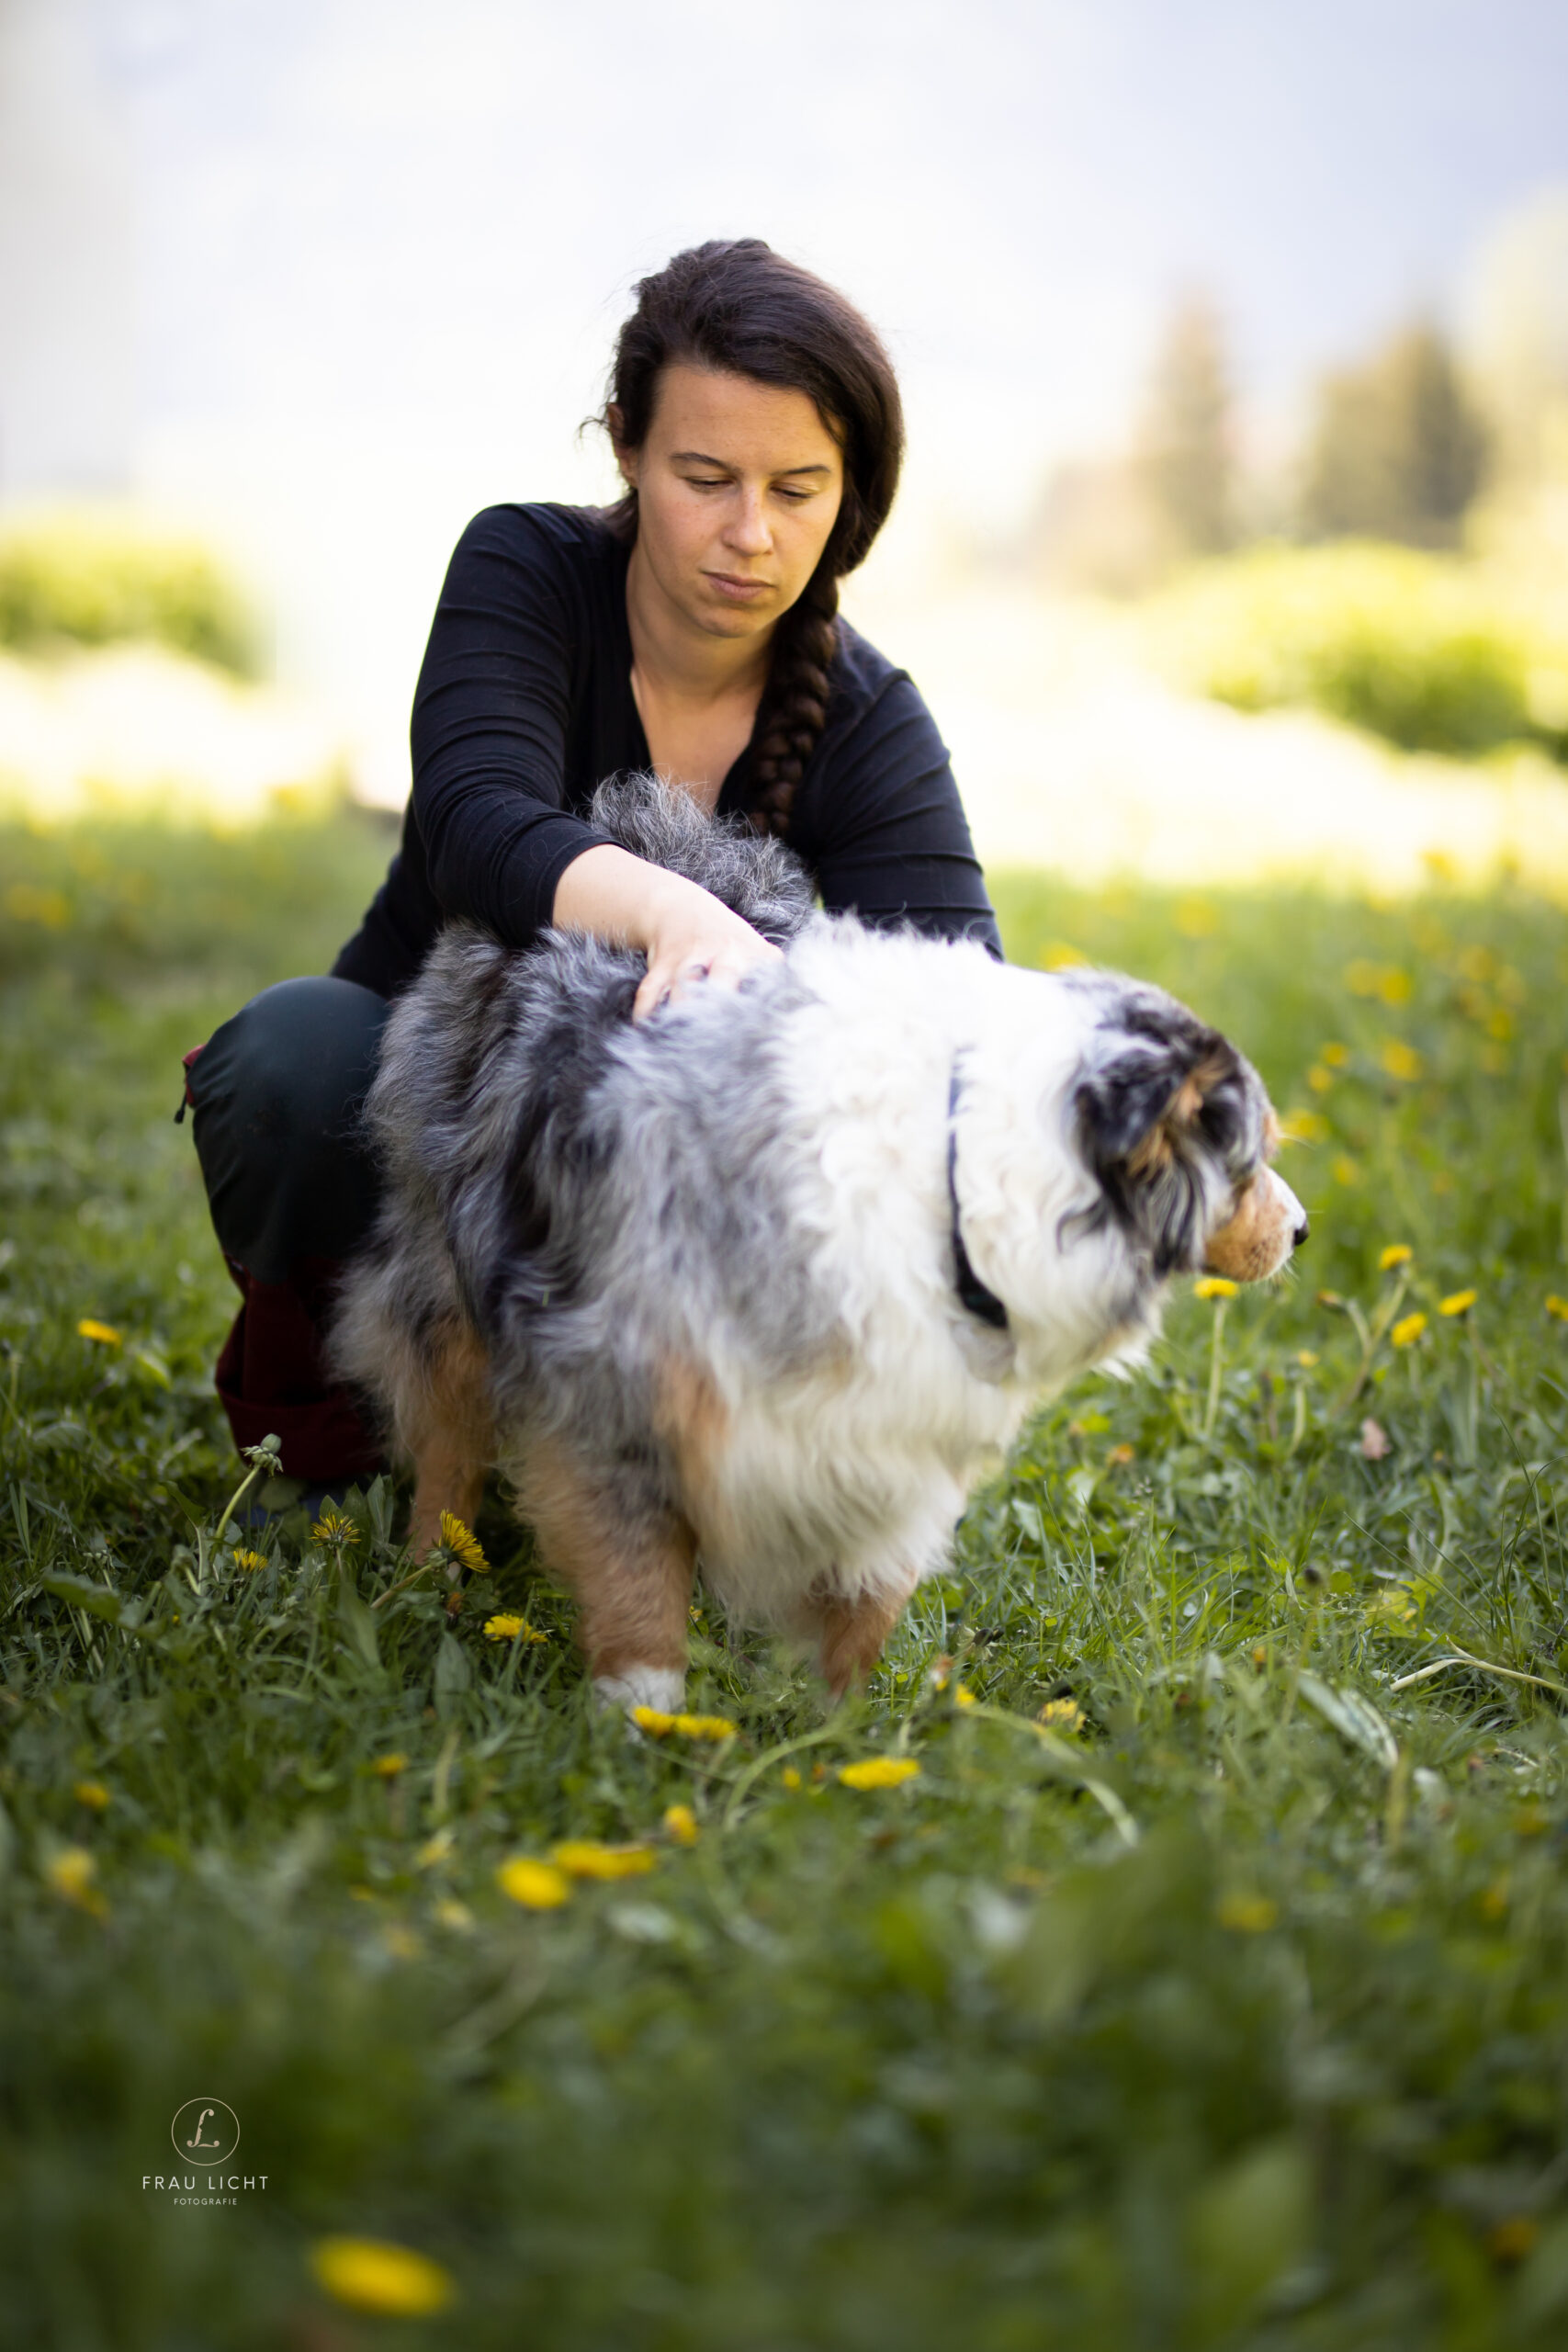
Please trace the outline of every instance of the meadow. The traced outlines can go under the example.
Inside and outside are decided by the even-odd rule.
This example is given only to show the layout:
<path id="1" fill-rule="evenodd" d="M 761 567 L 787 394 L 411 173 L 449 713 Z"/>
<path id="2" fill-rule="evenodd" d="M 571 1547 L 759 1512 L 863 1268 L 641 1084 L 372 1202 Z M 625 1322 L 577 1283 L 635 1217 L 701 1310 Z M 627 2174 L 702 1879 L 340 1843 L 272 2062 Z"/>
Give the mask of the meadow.
<path id="1" fill-rule="evenodd" d="M 1562 1510 L 1568 1409 L 1568 922 L 1521 891 L 1385 905 L 1273 895 L 1081 894 L 1032 876 L 996 884 L 1014 959 L 1110 961 L 1169 984 L 1245 1045 L 1289 1119 L 1285 1170 L 1312 1210 L 1313 1239 L 1290 1282 L 1234 1298 L 1179 1294 L 1151 1369 L 1129 1384 L 1089 1379 L 1044 1412 L 964 1520 L 950 1577 L 920 1593 L 868 1693 L 837 1711 L 790 1657 L 696 1607 L 690 1703 L 720 1735 L 636 1738 L 591 1710 L 570 1645 L 570 1612 L 495 1496 L 477 1530 L 488 1561 L 452 1622 L 428 1577 L 400 1592 L 399 1493 L 380 1481 L 321 1537 L 298 1510 L 258 1536 L 220 1521 L 240 1477 L 209 1380 L 232 1301 L 176 1107 L 180 1055 L 259 986 L 327 963 L 376 881 L 389 836 L 348 816 L 230 840 L 107 827 L 0 841 L 0 2263 L 6 2345 L 59 2352 L 538 2345 L 558 2352 L 987 2352 L 1547 2346 L 1568 2331 L 1568 1561 Z M 170 2119 L 216 2096 L 240 2120 L 233 2203 L 182 2203 Z"/>

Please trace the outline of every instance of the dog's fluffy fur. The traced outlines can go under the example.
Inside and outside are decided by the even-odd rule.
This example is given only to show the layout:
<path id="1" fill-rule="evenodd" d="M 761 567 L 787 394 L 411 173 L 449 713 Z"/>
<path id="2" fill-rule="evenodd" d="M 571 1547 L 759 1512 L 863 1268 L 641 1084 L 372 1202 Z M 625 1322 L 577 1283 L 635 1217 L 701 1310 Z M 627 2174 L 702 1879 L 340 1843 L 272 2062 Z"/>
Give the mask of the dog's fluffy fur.
<path id="1" fill-rule="evenodd" d="M 868 1670 L 917 1582 L 941 1566 L 973 1478 L 1039 1401 L 1091 1363 L 1134 1363 L 1154 1338 L 1168 1278 L 1206 1264 L 1244 1280 L 1273 1272 L 1305 1229 L 1300 1204 L 1267 1166 L 1273 1120 L 1257 1074 L 1225 1040 L 1161 990 L 1098 970 L 1045 975 L 998 965 L 983 950 L 813 915 L 804 872 L 778 844 L 709 823 L 686 796 L 643 778 L 603 789 L 593 818 L 626 848 L 697 880 L 789 952 L 734 990 L 701 987 L 637 1026 L 629 1017 L 644 959 L 580 934 L 553 933 L 519 954 L 462 925 L 447 930 L 390 1020 L 367 1113 L 388 1185 L 375 1238 L 349 1272 L 335 1327 L 335 1358 L 417 1466 L 412 1541 L 432 1542 L 443 1508 L 471 1521 L 488 1467 L 499 1464 L 550 1565 L 578 1597 L 581 1644 L 603 1696 L 667 1707 L 679 1703 L 693 1568 L 731 1613 L 807 1637 L 836 1689 Z M 963 1302 L 955 1231 L 980 1285 L 1006 1307 L 1001 1328 Z"/>

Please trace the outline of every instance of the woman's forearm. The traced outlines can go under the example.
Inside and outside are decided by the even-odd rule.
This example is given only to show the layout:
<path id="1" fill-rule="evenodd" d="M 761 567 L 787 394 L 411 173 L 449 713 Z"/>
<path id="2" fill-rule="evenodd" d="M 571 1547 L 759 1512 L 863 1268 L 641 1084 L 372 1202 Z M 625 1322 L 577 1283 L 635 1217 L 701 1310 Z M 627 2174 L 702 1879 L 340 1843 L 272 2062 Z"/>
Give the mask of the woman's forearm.
<path id="1" fill-rule="evenodd" d="M 566 866 L 557 882 L 552 918 L 556 927 L 586 932 L 609 942 L 647 951 L 659 928 L 684 900 L 716 904 L 702 888 L 616 846 L 602 842 L 584 851 Z"/>

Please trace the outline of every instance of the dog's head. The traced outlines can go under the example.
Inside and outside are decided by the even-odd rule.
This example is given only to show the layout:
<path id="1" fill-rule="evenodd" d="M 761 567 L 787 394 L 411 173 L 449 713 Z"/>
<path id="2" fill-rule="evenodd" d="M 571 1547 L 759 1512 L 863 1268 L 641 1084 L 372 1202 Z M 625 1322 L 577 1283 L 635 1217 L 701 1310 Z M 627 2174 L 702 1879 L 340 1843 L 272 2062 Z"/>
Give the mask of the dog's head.
<path id="1" fill-rule="evenodd" d="M 1077 1148 L 1098 1187 L 1098 1200 L 1082 1215 L 1090 1225 L 1113 1225 L 1137 1261 L 1157 1282 L 1181 1271 L 1209 1270 L 1240 1282 L 1258 1281 L 1279 1271 L 1307 1237 L 1306 1215 L 1293 1193 L 1268 1164 L 1279 1142 L 1279 1125 L 1257 1072 L 1225 1038 L 1161 990 L 1099 973 L 1085 980 L 1098 998 L 1098 1016 L 1073 1096 Z"/>

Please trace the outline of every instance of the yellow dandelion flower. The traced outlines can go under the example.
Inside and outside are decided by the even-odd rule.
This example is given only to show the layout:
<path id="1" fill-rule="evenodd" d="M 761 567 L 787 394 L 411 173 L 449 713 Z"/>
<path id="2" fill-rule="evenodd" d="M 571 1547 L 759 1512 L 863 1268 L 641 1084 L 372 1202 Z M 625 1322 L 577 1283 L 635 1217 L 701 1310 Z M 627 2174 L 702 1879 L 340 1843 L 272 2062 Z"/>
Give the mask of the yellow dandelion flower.
<path id="1" fill-rule="evenodd" d="M 1506 2266 L 1521 2263 L 1533 2249 L 1540 2236 L 1540 2224 L 1533 2215 L 1517 2214 L 1504 2219 L 1493 2226 L 1486 2238 L 1487 2250 L 1495 2261 Z"/>
<path id="2" fill-rule="evenodd" d="M 109 1791 L 99 1781 L 87 1779 L 75 1781 L 73 1792 L 77 1802 L 89 1809 L 100 1812 L 107 1808 L 111 1801 Z"/>
<path id="3" fill-rule="evenodd" d="M 471 1931 L 473 1925 L 473 1916 L 467 1905 L 455 1897 L 447 1897 L 436 1904 L 433 1915 L 438 1924 L 451 1931 L 460 1933 Z"/>
<path id="4" fill-rule="evenodd" d="M 1193 1284 L 1193 1295 L 1201 1301 L 1215 1301 L 1227 1300 L 1238 1295 L 1239 1285 L 1235 1281 L 1219 1276 L 1203 1276 Z"/>
<path id="5" fill-rule="evenodd" d="M 310 2267 L 318 2285 L 335 2301 L 354 2311 L 391 2317 L 429 2315 L 448 2307 L 457 2291 L 451 2276 L 440 2264 L 405 2246 L 380 2240 L 333 2235 L 317 2241 L 310 2249 Z"/>
<path id="6" fill-rule="evenodd" d="M 123 1344 L 123 1335 L 118 1329 L 93 1318 L 82 1318 L 76 1327 L 78 1336 L 101 1344 L 118 1347 Z"/>
<path id="7" fill-rule="evenodd" d="M 1271 1899 L 1260 1895 L 1233 1893 L 1222 1898 L 1217 1907 L 1217 1920 L 1224 1928 L 1235 1932 L 1254 1934 L 1266 1932 L 1275 1925 L 1278 1917 L 1278 1906 Z"/>
<path id="8" fill-rule="evenodd" d="M 1304 1349 L 1296 1351 L 1295 1361 L 1303 1369 L 1309 1370 L 1316 1367 L 1319 1361 L 1318 1355 L 1314 1351 Z"/>
<path id="9" fill-rule="evenodd" d="M 1381 1272 L 1387 1272 L 1411 1261 L 1414 1254 L 1410 1246 L 1401 1243 L 1394 1243 L 1386 1246 L 1380 1254 L 1379 1268 Z"/>
<path id="10" fill-rule="evenodd" d="M 1555 1295 L 1549 1295 L 1545 1301 L 1545 1310 L 1548 1316 L 1568 1323 L 1568 1300 Z"/>
<path id="11" fill-rule="evenodd" d="M 1129 1443 L 1122 1442 L 1118 1444 L 1110 1450 L 1106 1458 L 1108 1467 L 1125 1467 L 1135 1460 L 1135 1449 Z"/>
<path id="12" fill-rule="evenodd" d="M 520 1638 L 525 1644 L 547 1644 L 549 1636 L 532 1628 L 525 1618 L 515 1614 L 500 1613 L 488 1618 L 484 1623 L 483 1631 L 486 1637 L 498 1642 Z"/>
<path id="13" fill-rule="evenodd" d="M 1069 1698 L 1064 1697 L 1046 1702 L 1039 1710 L 1037 1719 L 1044 1727 L 1056 1732 L 1071 1734 L 1081 1730 L 1087 1719 L 1083 1709 Z"/>
<path id="14" fill-rule="evenodd" d="M 666 1808 L 662 1817 L 664 1829 L 673 1841 L 688 1848 L 698 1840 L 699 1829 L 695 1815 L 691 1807 L 682 1804 L 673 1804 Z"/>
<path id="15" fill-rule="evenodd" d="M 487 1572 L 488 1565 L 481 1546 L 468 1526 L 454 1514 L 444 1510 L 440 1518 L 441 1544 L 466 1571 L 477 1574 Z"/>
<path id="16" fill-rule="evenodd" d="M 319 1543 L 337 1547 L 353 1547 L 360 1542 L 359 1531 L 355 1522 L 333 1505 L 328 1504 L 311 1526 L 311 1537 Z"/>
<path id="17" fill-rule="evenodd" d="M 1382 1045 L 1379 1057 L 1381 1066 L 1387 1075 L 1401 1082 L 1414 1082 L 1422 1077 L 1425 1066 L 1421 1054 L 1403 1040 L 1391 1038 Z"/>
<path id="18" fill-rule="evenodd" d="M 267 1562 L 264 1555 L 249 1549 L 237 1549 L 232 1555 L 234 1566 L 248 1573 L 259 1572 L 266 1567 Z"/>
<path id="19" fill-rule="evenodd" d="M 1360 1182 L 1360 1170 L 1359 1165 L 1348 1154 L 1339 1154 L 1331 1164 L 1331 1174 L 1337 1184 L 1348 1190 Z"/>
<path id="20" fill-rule="evenodd" d="M 976 1703 L 976 1694 L 965 1684 L 960 1683 L 954 1687 L 953 1694 L 954 1704 L 960 1708 L 969 1708 Z"/>
<path id="21" fill-rule="evenodd" d="M 1332 1132 L 1329 1121 L 1321 1112 L 1306 1107 L 1298 1107 L 1291 1110 L 1280 1122 L 1280 1134 L 1281 1144 L 1313 1144 L 1325 1141 Z"/>
<path id="22" fill-rule="evenodd" d="M 784 1768 L 781 1774 L 782 1784 L 787 1790 L 793 1792 L 798 1791 L 802 1785 L 802 1777 L 797 1768 L 791 1765 Z"/>
<path id="23" fill-rule="evenodd" d="M 1039 968 L 1051 972 L 1084 966 L 1089 961 L 1083 952 L 1069 943 L 1056 941 L 1048 944 L 1041 952 L 1038 959 Z"/>
<path id="24" fill-rule="evenodd" d="M 1425 1314 L 1416 1312 L 1402 1318 L 1393 1325 L 1390 1336 L 1393 1345 L 1397 1348 L 1410 1347 L 1416 1341 L 1427 1328 L 1427 1319 Z"/>
<path id="25" fill-rule="evenodd" d="M 840 1768 L 837 1777 L 842 1784 L 853 1790 L 862 1791 L 897 1787 L 919 1776 L 922 1768 L 914 1759 L 887 1757 L 874 1757 L 863 1759 Z"/>
<path id="26" fill-rule="evenodd" d="M 498 1885 L 510 1899 L 526 1908 L 547 1909 L 560 1906 L 570 1898 L 570 1883 L 565 1872 L 554 1864 L 519 1856 L 499 1866 L 495 1873 Z"/>
<path id="27" fill-rule="evenodd" d="M 1334 1082 L 1333 1074 L 1330 1069 L 1321 1064 L 1315 1063 L 1309 1067 L 1306 1075 L 1306 1083 L 1313 1091 L 1319 1094 L 1325 1093 L 1330 1090 Z"/>
<path id="28" fill-rule="evenodd" d="M 550 1859 L 558 1870 L 572 1877 L 608 1881 L 646 1873 L 655 1867 L 657 1857 L 648 1847 L 639 1845 L 611 1846 L 592 1840 L 568 1840 L 552 1847 Z"/>
<path id="29" fill-rule="evenodd" d="M 45 1866 L 44 1875 L 52 1891 L 67 1903 L 101 1919 L 108 1915 L 107 1903 L 94 1883 L 97 1866 L 94 1854 L 80 1846 L 67 1846 L 53 1855 Z"/>
<path id="30" fill-rule="evenodd" d="M 1348 1067 L 1351 1059 L 1350 1048 L 1340 1041 L 1327 1041 L 1319 1049 L 1319 1060 L 1332 1070 L 1339 1070 Z"/>
<path id="31" fill-rule="evenodd" d="M 415 1856 L 416 1867 L 422 1870 L 434 1869 L 446 1860 L 452 1851 L 456 1842 L 453 1830 L 444 1827 L 434 1832 L 419 1849 Z"/>
<path id="32" fill-rule="evenodd" d="M 371 1762 L 370 1770 L 376 1775 L 389 1779 L 396 1778 L 407 1768 L 408 1758 L 403 1753 L 390 1752 L 378 1757 Z"/>
<path id="33" fill-rule="evenodd" d="M 1473 1288 L 1468 1288 L 1445 1296 L 1439 1303 L 1439 1314 L 1446 1317 L 1456 1317 L 1464 1316 L 1476 1301 L 1479 1293 Z"/>
<path id="34" fill-rule="evenodd" d="M 631 1711 L 632 1720 L 639 1728 L 654 1736 L 664 1736 L 672 1733 L 683 1737 L 699 1741 L 721 1742 L 738 1736 L 739 1725 L 723 1717 L 685 1713 L 668 1713 L 646 1705 L 639 1705 Z"/>

